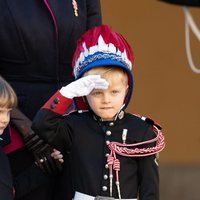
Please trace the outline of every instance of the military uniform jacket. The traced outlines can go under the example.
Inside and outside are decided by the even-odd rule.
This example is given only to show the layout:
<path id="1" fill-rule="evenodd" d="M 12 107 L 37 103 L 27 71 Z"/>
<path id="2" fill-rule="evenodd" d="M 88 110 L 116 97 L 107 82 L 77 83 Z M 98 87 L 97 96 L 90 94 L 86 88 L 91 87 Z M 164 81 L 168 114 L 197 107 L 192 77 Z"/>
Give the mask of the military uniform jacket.
<path id="1" fill-rule="evenodd" d="M 63 152 L 70 152 L 70 160 L 73 186 L 73 190 L 94 196 L 100 195 L 103 196 L 109 196 L 109 174 L 107 166 L 107 156 L 110 152 L 110 151 L 107 145 L 109 142 L 116 141 L 122 143 L 122 135 L 123 129 L 128 129 L 126 143 L 134 143 L 152 139 L 155 135 L 152 126 L 139 118 L 131 114 L 125 113 L 124 116 L 118 116 L 115 121 L 102 122 L 92 111 L 82 112 L 74 112 L 66 116 L 62 115 L 72 100 L 62 97 L 58 91 L 44 106 L 37 114 L 33 122 L 33 128 L 36 132 L 40 133 L 43 138 L 52 145 Z M 159 200 L 159 183 L 158 167 L 155 161 L 155 155 L 135 158 L 116 155 L 120 162 L 120 167 L 119 176 L 121 195 L 122 199 L 137 198 L 139 191 L 139 196 L 140 200 Z M 113 196 L 118 199 L 117 191 L 113 182 Z"/>

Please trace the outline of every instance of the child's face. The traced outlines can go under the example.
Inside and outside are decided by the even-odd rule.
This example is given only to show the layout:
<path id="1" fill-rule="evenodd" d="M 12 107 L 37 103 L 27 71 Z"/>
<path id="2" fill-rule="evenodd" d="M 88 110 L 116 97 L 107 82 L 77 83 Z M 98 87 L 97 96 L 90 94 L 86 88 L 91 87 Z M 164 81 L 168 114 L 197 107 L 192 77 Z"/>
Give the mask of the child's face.
<path id="1" fill-rule="evenodd" d="M 11 109 L 7 108 L 0 108 L 0 135 L 2 135 L 4 130 L 7 126 L 10 120 L 10 113 Z"/>
<path id="2" fill-rule="evenodd" d="M 124 103 L 124 100 L 127 93 L 128 88 L 128 84 L 125 84 L 121 76 L 118 76 L 107 80 L 109 83 L 109 85 L 108 89 L 104 90 L 96 89 L 94 90 L 86 97 L 90 107 L 94 112 L 96 114 L 100 117 L 105 121 L 112 121 L 117 113 L 121 108 Z"/>

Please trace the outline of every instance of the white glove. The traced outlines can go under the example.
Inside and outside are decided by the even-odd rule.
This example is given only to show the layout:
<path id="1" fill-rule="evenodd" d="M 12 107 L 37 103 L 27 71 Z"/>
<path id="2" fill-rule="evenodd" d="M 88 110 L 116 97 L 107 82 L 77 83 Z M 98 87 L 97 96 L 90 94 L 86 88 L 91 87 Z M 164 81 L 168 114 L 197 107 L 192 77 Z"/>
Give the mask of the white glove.
<path id="1" fill-rule="evenodd" d="M 101 78 L 101 75 L 88 75 L 88 76 L 81 78 L 75 81 L 74 81 L 66 86 L 62 87 L 60 90 L 61 95 L 66 96 L 64 97 L 69 98 L 71 99 L 75 97 L 85 96 L 90 94 L 90 92 L 94 89 L 107 89 L 109 84 L 105 79 Z"/>

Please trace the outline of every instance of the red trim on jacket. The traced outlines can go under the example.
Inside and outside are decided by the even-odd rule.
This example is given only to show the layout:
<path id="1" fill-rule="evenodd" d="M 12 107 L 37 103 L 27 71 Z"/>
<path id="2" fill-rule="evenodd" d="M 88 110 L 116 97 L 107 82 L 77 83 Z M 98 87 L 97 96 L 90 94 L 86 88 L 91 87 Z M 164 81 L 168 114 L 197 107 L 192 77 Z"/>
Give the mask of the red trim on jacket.
<path id="1" fill-rule="evenodd" d="M 43 105 L 45 106 L 41 107 L 49 110 L 51 110 L 56 113 L 62 115 L 66 113 L 67 109 L 72 102 L 72 99 L 69 99 L 61 95 L 62 94 L 58 91 Z"/>
<path id="2" fill-rule="evenodd" d="M 51 17 L 52 17 L 53 21 L 56 31 L 56 35 L 58 36 L 58 27 L 56 19 L 54 14 L 47 0 L 43 0 L 43 1 L 45 4 L 47 8 L 50 13 Z"/>

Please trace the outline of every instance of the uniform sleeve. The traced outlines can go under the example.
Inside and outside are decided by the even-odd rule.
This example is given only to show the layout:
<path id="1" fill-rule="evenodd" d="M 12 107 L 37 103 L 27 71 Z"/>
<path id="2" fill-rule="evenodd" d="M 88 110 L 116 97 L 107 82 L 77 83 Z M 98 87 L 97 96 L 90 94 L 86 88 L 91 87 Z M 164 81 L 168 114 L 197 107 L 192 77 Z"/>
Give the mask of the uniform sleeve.
<path id="1" fill-rule="evenodd" d="M 150 156 L 140 157 L 138 162 L 138 166 L 139 186 L 139 196 L 140 200 L 159 200 L 159 171 L 158 164 L 156 160 L 156 155 L 152 155 Z M 144 136 L 144 140 L 148 140 L 151 139 L 156 136 L 155 135 L 154 131 L 153 131 L 151 126 L 150 125 L 147 131 Z M 151 147 L 155 145 L 155 142 L 154 144 L 148 145 L 148 147 Z"/>
<path id="2" fill-rule="evenodd" d="M 102 20 L 101 9 L 100 0 L 87 0 L 87 30 L 95 26 L 98 26 L 102 24 Z"/>
<path id="3" fill-rule="evenodd" d="M 52 96 L 38 112 L 33 120 L 32 127 L 33 130 L 43 139 L 49 144 L 55 148 L 61 151 L 69 151 L 69 150 L 71 146 L 71 130 L 70 126 L 67 121 L 63 115 L 72 102 L 72 100 L 64 97 L 58 92 L 56 94 Z"/>

